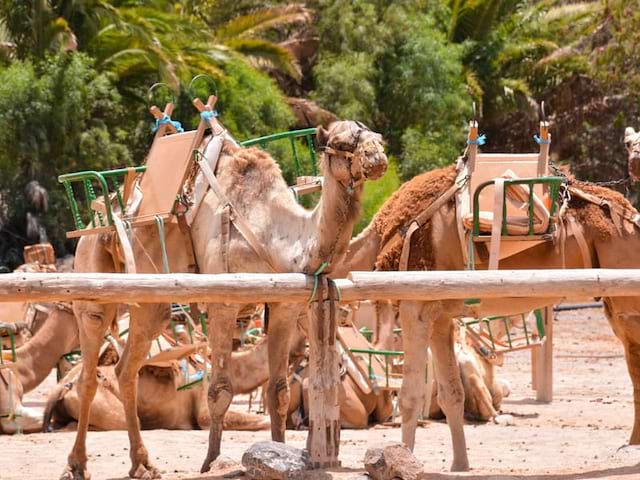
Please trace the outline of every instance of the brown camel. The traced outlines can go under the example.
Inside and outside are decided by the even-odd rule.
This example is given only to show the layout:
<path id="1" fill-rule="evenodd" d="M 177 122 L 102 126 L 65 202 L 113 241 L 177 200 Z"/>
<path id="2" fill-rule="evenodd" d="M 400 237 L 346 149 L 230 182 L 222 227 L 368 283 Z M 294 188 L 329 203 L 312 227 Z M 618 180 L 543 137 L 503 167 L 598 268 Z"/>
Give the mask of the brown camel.
<path id="1" fill-rule="evenodd" d="M 22 398 L 24 394 L 34 389 L 46 378 L 57 363 L 61 356 L 78 346 L 79 340 L 77 324 L 70 310 L 62 305 L 51 305 L 51 312 L 49 318 L 28 342 L 16 350 L 16 358 L 15 367 L 11 369 L 0 369 L 0 416 L 9 415 L 9 417 L 0 418 L 0 433 L 10 434 L 19 431 L 27 433 L 41 430 L 42 416 L 22 406 Z M 4 351 L 5 360 L 10 360 L 10 352 Z M 13 418 L 16 414 L 20 415 Z"/>
<path id="2" fill-rule="evenodd" d="M 216 172 L 220 190 L 250 227 L 257 239 L 271 255 L 275 269 L 282 271 L 312 273 L 328 263 L 327 272 L 341 260 L 348 247 L 353 225 L 358 217 L 365 179 L 378 179 L 386 170 L 387 162 L 379 135 L 355 122 L 334 122 L 327 130 L 318 128 L 317 143 L 325 150 L 322 159 L 323 187 L 321 200 L 312 212 L 298 204 L 288 188 L 277 164 L 268 154 L 256 149 L 239 149 L 226 133 Z M 141 437 L 137 412 L 137 376 L 153 339 L 164 329 L 169 318 L 169 304 L 140 304 L 131 307 L 131 328 L 123 355 L 116 369 L 129 434 L 131 465 L 129 475 L 134 478 L 160 478 L 159 472 L 151 463 Z M 209 189 L 193 221 L 191 235 L 199 271 L 205 273 L 242 272 L 273 272 L 272 268 L 233 227 L 226 245 L 220 230 L 222 216 L 228 212 L 214 191 Z M 80 401 L 77 436 L 62 479 L 88 478 L 86 444 L 90 407 L 97 388 L 97 358 L 103 335 L 115 319 L 116 305 L 103 305 L 90 302 L 74 302 L 74 311 L 79 322 L 83 363 L 78 386 Z M 220 452 L 224 416 L 232 400 L 234 389 L 228 370 L 232 347 L 233 327 L 242 304 L 208 304 L 210 346 L 214 362 L 208 400 L 211 422 L 208 453 L 202 467 L 205 472 Z M 291 334 L 303 305 L 269 303 L 269 369 L 268 408 L 271 418 L 272 439 L 283 442 L 288 399 L 287 368 Z M 83 236 L 76 251 L 75 272 L 114 272 L 113 233 Z M 160 272 L 163 261 L 156 226 L 141 226 L 133 228 L 133 248 L 138 272 Z M 168 224 L 165 229 L 170 272 L 186 272 L 190 262 L 185 237 L 178 225 Z"/>
<path id="3" fill-rule="evenodd" d="M 468 462 L 463 426 L 464 392 L 453 347 L 454 325 L 450 319 L 470 315 L 462 301 L 412 302 L 400 302 L 400 316 L 403 332 L 405 359 L 401 406 L 403 420 L 402 437 L 404 443 L 413 449 L 418 416 L 424 396 L 416 387 L 424 376 L 426 361 L 426 346 L 430 346 L 435 357 L 438 403 L 446 415 L 452 436 L 454 455 L 452 470 L 467 470 Z M 640 247 L 640 237 L 636 220 L 637 212 L 623 196 L 609 189 L 572 180 L 571 186 L 594 197 L 579 196 L 575 191 L 569 201 L 566 216 L 574 219 L 585 240 L 589 258 L 584 259 L 575 236 L 568 236 L 562 250 L 551 242 L 544 242 L 499 262 L 502 269 L 583 268 L 586 262 L 601 268 L 631 268 L 640 266 L 640 259 L 631 254 Z M 344 268 L 357 269 L 374 261 L 378 270 L 393 270 L 398 268 L 402 241 L 382 250 L 396 232 L 443 194 L 456 180 L 456 168 L 451 166 L 420 175 L 405 184 L 384 204 L 367 229 L 353 241 L 350 265 Z M 409 270 L 463 270 L 465 266 L 458 236 L 454 199 L 443 205 L 412 238 Z M 605 298 L 606 311 L 614 331 L 624 345 L 630 375 L 634 385 L 635 419 L 630 444 L 640 443 L 640 364 L 640 329 L 635 325 L 640 306 L 636 298 Z M 519 299 L 515 301 L 496 300 L 484 301 L 473 312 L 474 316 L 510 315 L 557 303 L 561 297 L 552 299 Z M 605 204 L 597 205 L 592 198 L 604 199 L 612 205 L 611 209 Z"/>
<path id="4" fill-rule="evenodd" d="M 176 390 L 179 373 L 170 367 L 145 366 L 140 370 L 138 393 L 138 415 L 142 429 L 159 429 L 184 430 L 209 428 L 210 422 L 207 406 L 206 390 L 202 384 L 185 390 Z M 127 430 L 123 405 L 119 391 L 117 377 L 114 365 L 100 365 L 97 371 L 98 388 L 90 413 L 90 427 L 100 430 Z M 80 404 L 77 383 L 82 364 L 78 364 L 59 382 L 49 394 L 44 415 L 43 430 L 47 431 L 52 421 L 55 428 L 60 428 L 72 421 L 77 421 Z M 246 351 L 233 353 L 231 361 L 229 374 L 234 386 L 234 392 L 242 394 L 251 392 L 268 380 L 267 340 L 263 340 L 254 347 Z M 263 430 L 269 428 L 269 419 L 229 410 L 224 418 L 224 428 L 228 430 Z"/>

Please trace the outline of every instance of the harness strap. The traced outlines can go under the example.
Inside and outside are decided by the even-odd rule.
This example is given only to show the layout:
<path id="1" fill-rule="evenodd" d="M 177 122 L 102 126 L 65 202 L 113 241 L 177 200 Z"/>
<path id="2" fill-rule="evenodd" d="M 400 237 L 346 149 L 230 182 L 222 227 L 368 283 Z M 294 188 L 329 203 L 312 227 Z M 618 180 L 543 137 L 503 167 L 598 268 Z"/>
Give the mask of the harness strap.
<path id="1" fill-rule="evenodd" d="M 608 200 L 585 192 L 573 186 L 568 186 L 569 190 L 571 194 L 596 205 L 602 207 L 608 207 L 612 220 L 619 234 L 622 235 L 622 219 L 640 228 L 640 215 L 639 213 L 620 206 Z"/>
<path id="2" fill-rule="evenodd" d="M 495 179 L 493 219 L 492 226 L 490 244 L 490 252 L 488 270 L 494 270 L 498 269 L 500 257 L 500 249 L 502 233 L 505 179 L 500 177 Z"/>
<path id="3" fill-rule="evenodd" d="M 459 183 L 455 182 L 449 189 L 431 204 L 422 212 L 409 223 L 405 231 L 400 230 L 386 243 L 381 252 L 383 254 L 390 250 L 397 242 L 403 240 L 402 251 L 399 264 L 399 271 L 406 271 L 408 267 L 412 236 L 418 229 L 425 225 L 430 218 L 444 205 L 454 196 L 456 192 L 464 186 L 464 182 Z"/>
<path id="4" fill-rule="evenodd" d="M 222 253 L 222 259 L 224 267 L 224 271 L 228 273 L 229 271 L 229 255 L 230 233 L 230 208 L 229 204 L 223 205 L 222 211 L 220 216 L 221 222 L 221 231 Z"/>
<path id="5" fill-rule="evenodd" d="M 137 174 L 134 167 L 129 167 L 127 171 L 124 184 L 122 197 L 123 201 L 124 209 L 126 209 L 128 201 L 133 190 L 134 185 Z M 122 214 L 124 215 L 125 213 L 123 210 Z"/>
<path id="6" fill-rule="evenodd" d="M 568 223 L 567 223 L 569 234 L 573 234 L 579 247 L 583 262 L 583 268 L 592 268 L 592 264 L 591 257 L 587 242 L 584 235 L 582 227 L 578 223 L 574 217 L 570 215 L 567 216 Z"/>
<path id="7" fill-rule="evenodd" d="M 113 215 L 113 221 L 115 228 L 116 233 L 121 246 L 125 265 L 127 273 L 136 273 L 136 269 L 135 260 L 132 247 L 124 227 L 122 220 L 117 215 Z"/>
<path id="8" fill-rule="evenodd" d="M 265 261 L 274 272 L 279 271 L 271 255 L 262 244 L 252 231 L 249 225 L 234 207 L 232 203 L 228 200 L 222 191 L 218 182 L 210 166 L 205 160 L 201 158 L 198 163 L 211 188 L 218 198 L 221 203 L 228 206 L 230 211 L 230 220 L 260 258 Z"/>

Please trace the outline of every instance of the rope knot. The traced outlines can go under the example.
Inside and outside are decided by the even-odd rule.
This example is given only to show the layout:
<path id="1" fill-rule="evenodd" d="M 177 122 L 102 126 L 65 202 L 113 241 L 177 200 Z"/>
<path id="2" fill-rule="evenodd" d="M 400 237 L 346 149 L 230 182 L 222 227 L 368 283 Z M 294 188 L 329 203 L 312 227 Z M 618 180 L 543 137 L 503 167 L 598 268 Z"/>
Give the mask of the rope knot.
<path id="1" fill-rule="evenodd" d="M 168 114 L 164 114 L 161 119 L 156 119 L 154 127 L 151 129 L 154 134 L 162 125 L 166 125 L 170 124 L 175 128 L 178 133 L 183 133 L 184 131 L 180 122 L 172 120 Z"/>

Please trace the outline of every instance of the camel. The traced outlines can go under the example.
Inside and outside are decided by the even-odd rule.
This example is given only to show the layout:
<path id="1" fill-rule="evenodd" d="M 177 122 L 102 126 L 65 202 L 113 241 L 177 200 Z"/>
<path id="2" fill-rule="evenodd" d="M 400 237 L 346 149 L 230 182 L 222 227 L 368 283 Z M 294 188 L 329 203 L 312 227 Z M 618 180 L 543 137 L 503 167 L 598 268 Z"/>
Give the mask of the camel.
<path id="1" fill-rule="evenodd" d="M 387 163 L 380 136 L 359 123 L 341 120 L 330 125 L 328 129 L 317 128 L 317 144 L 324 151 L 322 155 L 323 191 L 318 204 L 311 212 L 300 206 L 288 188 L 277 164 L 269 155 L 255 148 L 239 149 L 227 133 L 222 133 L 224 142 L 216 171 L 220 191 L 234 207 L 234 215 L 242 217 L 264 250 L 270 253 L 272 263 L 256 253 L 255 240 L 252 245 L 234 228 L 230 229 L 228 243 L 221 229 L 222 218 L 230 212 L 212 189 L 208 191 L 193 220 L 191 227 L 191 239 L 199 271 L 204 273 L 285 271 L 312 274 L 324 265 L 326 274 L 340 262 L 347 249 L 354 224 L 358 217 L 365 181 L 378 179 L 386 171 Z M 141 436 L 137 414 L 137 376 L 153 339 L 164 329 L 169 317 L 169 304 L 141 304 L 131 306 L 131 326 L 126 347 L 116 370 L 129 435 L 131 466 L 129 476 L 135 478 L 160 478 L 160 473 L 151 463 Z M 86 441 L 91 404 L 97 389 L 97 359 L 103 335 L 115 318 L 116 306 L 85 302 L 74 302 L 74 312 L 79 322 L 83 363 L 78 385 L 80 401 L 77 435 L 62 479 L 88 479 Z M 234 389 L 228 370 L 232 347 L 233 327 L 242 305 L 220 303 L 207 305 L 211 354 L 214 360 L 208 395 L 208 404 L 211 421 L 208 452 L 200 470 L 206 471 L 220 452 L 224 416 L 232 400 Z M 269 303 L 269 361 L 268 411 L 271 417 L 272 439 L 284 442 L 286 413 L 289 398 L 287 368 L 291 334 L 304 305 Z M 76 250 L 75 272 L 114 272 L 119 258 L 114 250 L 111 232 L 82 237 Z M 136 226 L 131 234 L 137 272 L 161 272 L 162 258 L 156 226 Z M 177 224 L 167 224 L 165 230 L 170 272 L 187 272 L 190 261 L 185 236 Z"/>
<path id="2" fill-rule="evenodd" d="M 469 315 L 462 301 L 411 302 L 403 300 L 400 304 L 400 316 L 403 332 L 405 357 L 403 386 L 401 391 L 402 439 L 407 446 L 414 448 L 416 422 L 424 396 L 416 387 L 424 376 L 427 359 L 425 346 L 430 345 L 434 355 L 439 404 L 446 416 L 451 432 L 454 454 L 452 471 L 468 470 L 468 462 L 463 425 L 464 405 L 464 392 L 453 347 L 454 326 L 451 319 Z M 640 258 L 632 255 L 640 246 L 640 236 L 637 223 L 638 213 L 621 194 L 600 186 L 568 179 L 572 194 L 567 206 L 566 218 L 572 219 L 584 238 L 587 252 L 584 258 L 576 235 L 567 237 L 563 248 L 556 248 L 553 242 L 543 242 L 523 252 L 500 261 L 502 269 L 528 269 L 583 268 L 587 262 L 601 268 L 631 268 L 640 266 Z M 352 243 L 351 262 L 348 268 L 358 269 L 359 265 L 374 262 L 378 270 L 393 270 L 398 268 L 402 242 L 384 247 L 397 231 L 441 196 L 456 180 L 456 166 L 450 166 L 422 174 L 402 185 L 381 208 L 370 224 Z M 455 202 L 451 199 L 439 208 L 427 223 L 417 231 L 412 240 L 409 261 L 409 270 L 463 270 L 465 266 L 458 236 Z M 606 312 L 614 332 L 623 343 L 630 375 L 634 386 L 635 414 L 634 426 L 630 439 L 631 445 L 640 443 L 640 356 L 640 329 L 636 324 L 640 304 L 634 297 L 622 298 L 605 298 Z M 473 316 L 510 315 L 557 303 L 562 299 L 558 298 L 481 301 Z M 578 190 L 592 196 L 579 195 Z"/>
<path id="3" fill-rule="evenodd" d="M 59 304 L 51 305 L 50 317 L 27 343 L 16 350 L 16 361 L 12 369 L 0 369 L 0 415 L 9 415 L 0 419 L 0 433 L 11 434 L 19 431 L 27 433 L 40 431 L 42 422 L 42 416 L 22 405 L 22 396 L 37 387 L 48 375 L 55 366 L 61 356 L 75 348 L 79 341 L 78 329 L 77 324 L 69 308 Z M 11 360 L 7 354 L 6 360 Z"/>
<path id="4" fill-rule="evenodd" d="M 171 368 L 148 365 L 140 369 L 138 395 L 138 414 L 142 430 L 157 429 L 184 430 L 209 428 L 210 422 L 207 406 L 206 390 L 202 384 L 185 390 L 176 390 L 176 386 L 178 372 Z M 100 365 L 97 370 L 98 388 L 90 413 L 90 427 L 100 430 L 126 430 L 125 414 L 118 387 L 118 382 L 114 365 Z M 60 428 L 72 421 L 77 421 L 80 404 L 77 382 L 82 365 L 78 363 L 56 386 L 49 394 L 44 414 L 43 431 L 47 432 L 52 422 L 55 428 Z M 247 351 L 233 353 L 230 366 L 230 377 L 233 381 L 235 393 L 250 393 L 268 380 L 267 342 L 266 338 Z M 224 428 L 228 430 L 261 430 L 269 428 L 269 420 L 262 417 L 229 410 L 224 419 Z"/>

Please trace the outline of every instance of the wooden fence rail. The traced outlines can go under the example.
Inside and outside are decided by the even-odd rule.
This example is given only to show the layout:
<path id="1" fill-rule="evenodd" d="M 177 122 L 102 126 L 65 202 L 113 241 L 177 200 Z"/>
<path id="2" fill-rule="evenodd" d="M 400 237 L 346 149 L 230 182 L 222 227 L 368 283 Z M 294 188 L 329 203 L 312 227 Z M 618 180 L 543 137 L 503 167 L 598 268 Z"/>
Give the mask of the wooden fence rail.
<path id="1" fill-rule="evenodd" d="M 351 272 L 347 279 L 336 279 L 337 291 L 327 284 L 324 276 L 319 279 L 301 274 L 147 274 L 17 273 L 0 275 L 0 302 L 24 302 L 88 300 L 109 303 L 227 302 L 231 303 L 308 302 L 314 289 L 317 294 L 309 309 L 310 371 L 310 426 L 308 444 L 311 460 L 315 467 L 329 467 L 338 465 L 340 430 L 338 396 L 339 375 L 338 356 L 335 346 L 335 298 L 339 295 L 343 301 L 367 300 L 427 300 L 481 298 L 526 297 L 546 298 L 604 296 L 640 296 L 640 269 L 592 269 L 588 270 L 449 271 L 415 272 Z M 538 359 L 536 381 L 541 386 L 541 377 L 548 379 L 541 398 L 550 400 L 551 362 Z M 548 340 L 546 357 L 550 357 L 551 344 Z M 331 299 L 324 294 L 332 291 Z"/>
<path id="2" fill-rule="evenodd" d="M 14 273 L 0 275 L 0 302 L 92 300 L 105 303 L 220 302 L 252 303 L 259 302 L 303 302 L 309 299 L 314 283 L 313 277 L 300 274 L 190 274 Z M 583 269 L 579 270 L 449 271 L 414 272 L 351 272 L 347 279 L 335 280 L 343 301 L 366 300 L 422 300 L 518 297 L 556 298 L 560 296 L 573 297 L 606 296 L 640 296 L 640 269 Z"/>

